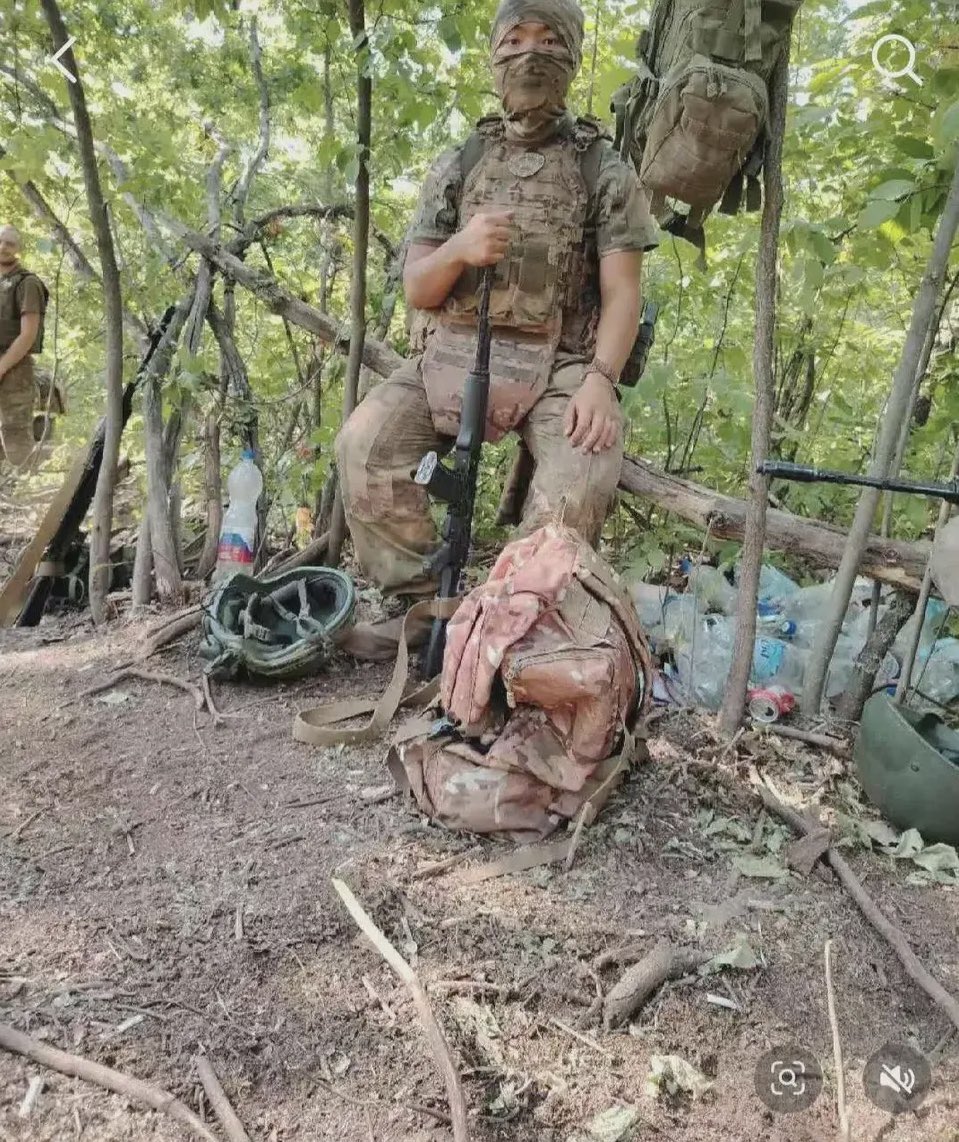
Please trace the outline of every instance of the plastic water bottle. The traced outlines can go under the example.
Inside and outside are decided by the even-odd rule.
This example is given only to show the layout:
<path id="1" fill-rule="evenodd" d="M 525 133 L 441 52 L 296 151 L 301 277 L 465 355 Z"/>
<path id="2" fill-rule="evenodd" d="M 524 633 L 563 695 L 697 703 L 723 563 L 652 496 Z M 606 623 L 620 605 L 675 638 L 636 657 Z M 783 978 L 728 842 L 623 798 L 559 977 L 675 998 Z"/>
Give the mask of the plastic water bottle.
<path id="1" fill-rule="evenodd" d="M 223 517 L 219 539 L 215 580 L 221 580 L 239 571 L 251 573 L 253 569 L 256 527 L 256 505 L 263 488 L 263 478 L 254 461 L 254 452 L 248 449 L 242 453 L 242 459 L 231 472 L 228 478 L 229 506 Z"/>

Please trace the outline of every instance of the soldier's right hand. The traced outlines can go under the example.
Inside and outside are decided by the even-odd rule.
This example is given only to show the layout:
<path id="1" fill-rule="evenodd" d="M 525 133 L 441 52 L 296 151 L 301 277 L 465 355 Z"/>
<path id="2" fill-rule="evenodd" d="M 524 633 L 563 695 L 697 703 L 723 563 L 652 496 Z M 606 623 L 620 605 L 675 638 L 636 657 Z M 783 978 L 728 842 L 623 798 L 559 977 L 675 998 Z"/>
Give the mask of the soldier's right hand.
<path id="1" fill-rule="evenodd" d="M 505 210 L 480 212 L 473 215 L 465 227 L 455 235 L 454 239 L 459 257 L 469 266 L 482 267 L 496 264 L 506 256 L 510 239 L 510 224 L 514 212 Z"/>

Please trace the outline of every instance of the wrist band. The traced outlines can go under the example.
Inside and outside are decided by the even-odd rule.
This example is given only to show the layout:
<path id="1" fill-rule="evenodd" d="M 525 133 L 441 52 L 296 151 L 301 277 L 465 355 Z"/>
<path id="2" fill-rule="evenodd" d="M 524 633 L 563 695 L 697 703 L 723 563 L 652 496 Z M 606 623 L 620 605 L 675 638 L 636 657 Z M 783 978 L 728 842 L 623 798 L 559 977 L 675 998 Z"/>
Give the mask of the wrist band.
<path id="1" fill-rule="evenodd" d="M 598 357 L 594 357 L 590 362 L 586 369 L 586 374 L 593 372 L 601 375 L 611 383 L 614 387 L 618 384 L 619 376 L 608 364 Z"/>

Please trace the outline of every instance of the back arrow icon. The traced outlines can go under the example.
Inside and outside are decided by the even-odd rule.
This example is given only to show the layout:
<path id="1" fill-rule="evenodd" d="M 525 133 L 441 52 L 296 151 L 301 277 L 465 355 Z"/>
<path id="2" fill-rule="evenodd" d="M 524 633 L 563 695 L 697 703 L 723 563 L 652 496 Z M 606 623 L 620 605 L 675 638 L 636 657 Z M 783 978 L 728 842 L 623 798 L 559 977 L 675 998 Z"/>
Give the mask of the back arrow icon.
<path id="1" fill-rule="evenodd" d="M 75 42 L 75 37 L 70 37 L 61 47 L 57 52 L 48 58 L 64 76 L 70 83 L 76 83 L 76 77 L 60 62 L 60 58 Z"/>

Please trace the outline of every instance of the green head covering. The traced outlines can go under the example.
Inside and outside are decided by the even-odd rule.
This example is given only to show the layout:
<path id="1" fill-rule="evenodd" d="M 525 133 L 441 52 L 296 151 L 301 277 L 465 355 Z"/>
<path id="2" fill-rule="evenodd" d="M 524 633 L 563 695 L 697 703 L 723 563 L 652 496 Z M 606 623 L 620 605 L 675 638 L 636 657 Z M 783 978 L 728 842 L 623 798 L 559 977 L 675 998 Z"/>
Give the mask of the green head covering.
<path id="1" fill-rule="evenodd" d="M 503 36 L 519 24 L 527 22 L 542 23 L 552 29 L 563 43 L 571 58 L 573 74 L 580 68 L 582 60 L 582 47 L 584 32 L 584 18 L 582 10 L 574 0 L 502 0 L 493 21 L 490 40 L 491 48 L 494 53 Z"/>

